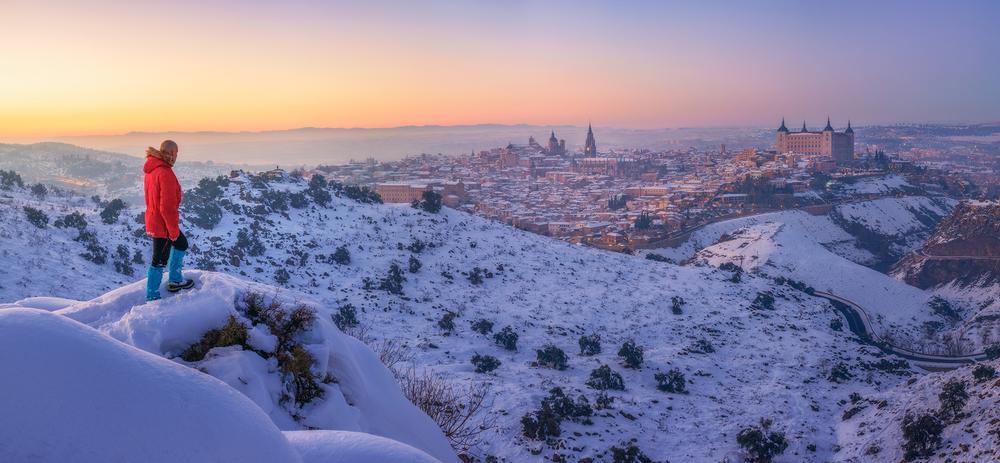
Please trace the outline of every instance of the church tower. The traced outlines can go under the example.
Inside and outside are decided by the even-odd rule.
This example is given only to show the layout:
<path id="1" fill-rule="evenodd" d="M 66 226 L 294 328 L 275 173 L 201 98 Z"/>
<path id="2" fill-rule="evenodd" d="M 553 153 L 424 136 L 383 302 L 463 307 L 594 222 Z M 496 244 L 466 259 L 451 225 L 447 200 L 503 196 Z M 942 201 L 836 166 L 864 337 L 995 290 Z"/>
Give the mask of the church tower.
<path id="1" fill-rule="evenodd" d="M 783 118 L 780 126 L 777 130 L 776 137 L 776 148 L 779 153 L 784 153 L 789 151 L 787 143 L 787 139 L 789 131 L 785 124 L 785 119 Z"/>
<path id="2" fill-rule="evenodd" d="M 829 116 L 828 117 L 827 123 L 821 134 L 821 142 L 820 151 L 823 153 L 833 153 L 833 146 L 834 142 L 833 140 L 834 130 L 832 127 Z"/>
<path id="3" fill-rule="evenodd" d="M 559 141 L 554 134 L 554 131 L 552 131 L 547 145 L 547 150 L 548 154 L 553 155 L 564 155 L 563 150 L 564 145 L 560 145 Z"/>
<path id="4" fill-rule="evenodd" d="M 592 130 L 592 126 L 588 123 L 588 131 L 585 144 L 584 151 L 584 155 L 587 157 L 596 157 L 597 153 L 596 141 Z"/>

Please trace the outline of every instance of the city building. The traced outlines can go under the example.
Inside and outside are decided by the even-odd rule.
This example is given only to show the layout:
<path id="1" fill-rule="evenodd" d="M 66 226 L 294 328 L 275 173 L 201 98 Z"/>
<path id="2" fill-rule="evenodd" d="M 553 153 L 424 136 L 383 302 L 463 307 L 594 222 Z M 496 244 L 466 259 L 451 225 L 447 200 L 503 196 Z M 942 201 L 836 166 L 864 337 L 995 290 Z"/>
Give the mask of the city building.
<path id="1" fill-rule="evenodd" d="M 374 186 L 376 191 L 385 203 L 410 203 L 416 200 L 421 200 L 424 192 L 431 189 L 428 185 L 403 183 L 379 183 Z"/>
<path id="2" fill-rule="evenodd" d="M 849 121 L 847 129 L 843 132 L 835 132 L 828 119 L 826 127 L 820 132 L 809 132 L 804 121 L 801 131 L 795 132 L 788 131 L 783 118 L 781 125 L 776 132 L 776 150 L 780 153 L 810 154 L 831 157 L 835 162 L 842 163 L 852 161 L 854 157 L 854 133 Z"/>
<path id="3" fill-rule="evenodd" d="M 635 159 L 629 158 L 587 157 L 575 160 L 575 170 L 580 173 L 592 175 L 602 175 L 615 177 L 620 176 L 622 177 L 638 175 L 642 164 Z"/>

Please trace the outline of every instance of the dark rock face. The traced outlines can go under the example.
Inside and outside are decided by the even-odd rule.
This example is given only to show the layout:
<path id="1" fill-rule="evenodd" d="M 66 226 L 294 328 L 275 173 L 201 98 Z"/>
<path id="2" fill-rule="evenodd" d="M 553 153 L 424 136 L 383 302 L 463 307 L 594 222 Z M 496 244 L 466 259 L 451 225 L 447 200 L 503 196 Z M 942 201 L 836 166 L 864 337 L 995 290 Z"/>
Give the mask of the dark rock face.
<path id="1" fill-rule="evenodd" d="M 963 202 L 943 221 L 919 251 L 908 256 L 899 262 L 893 272 L 909 284 L 922 288 L 935 287 L 953 282 L 963 285 L 984 286 L 1000 282 L 1000 202 Z"/>

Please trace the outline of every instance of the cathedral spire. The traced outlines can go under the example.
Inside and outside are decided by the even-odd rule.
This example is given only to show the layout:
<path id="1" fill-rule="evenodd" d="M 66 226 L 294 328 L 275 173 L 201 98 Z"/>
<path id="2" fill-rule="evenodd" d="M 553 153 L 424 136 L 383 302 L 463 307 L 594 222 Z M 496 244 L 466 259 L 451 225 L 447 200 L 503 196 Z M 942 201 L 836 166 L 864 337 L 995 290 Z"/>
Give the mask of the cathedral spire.
<path id="1" fill-rule="evenodd" d="M 803 121 L 803 125 L 801 131 L 802 133 L 806 133 L 807 131 L 807 129 L 805 121 Z"/>
<path id="2" fill-rule="evenodd" d="M 584 151 L 584 155 L 589 157 L 596 156 L 597 152 L 596 141 L 593 132 L 591 124 L 588 124 L 588 131 L 585 144 Z"/>

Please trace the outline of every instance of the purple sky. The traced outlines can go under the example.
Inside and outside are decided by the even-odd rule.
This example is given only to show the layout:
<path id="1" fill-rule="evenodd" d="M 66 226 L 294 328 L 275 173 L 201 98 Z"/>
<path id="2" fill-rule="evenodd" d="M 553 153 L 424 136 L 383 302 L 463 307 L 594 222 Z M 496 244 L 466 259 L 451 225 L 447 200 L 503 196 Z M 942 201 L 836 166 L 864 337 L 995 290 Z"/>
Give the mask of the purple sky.
<path id="1" fill-rule="evenodd" d="M 784 115 L 791 125 L 824 123 L 827 114 L 841 127 L 848 118 L 860 124 L 905 121 L 1000 121 L 1000 1 L 683 1 L 468 1 L 262 2 L 33 2 L 5 1 L 5 26 L 0 31 L 0 55 L 5 57 L 0 86 L 0 136 L 39 136 L 175 130 L 257 130 L 312 126 L 339 127 L 387 127 L 403 125 L 501 123 L 566 124 L 646 128 L 698 126 L 773 125 Z"/>

